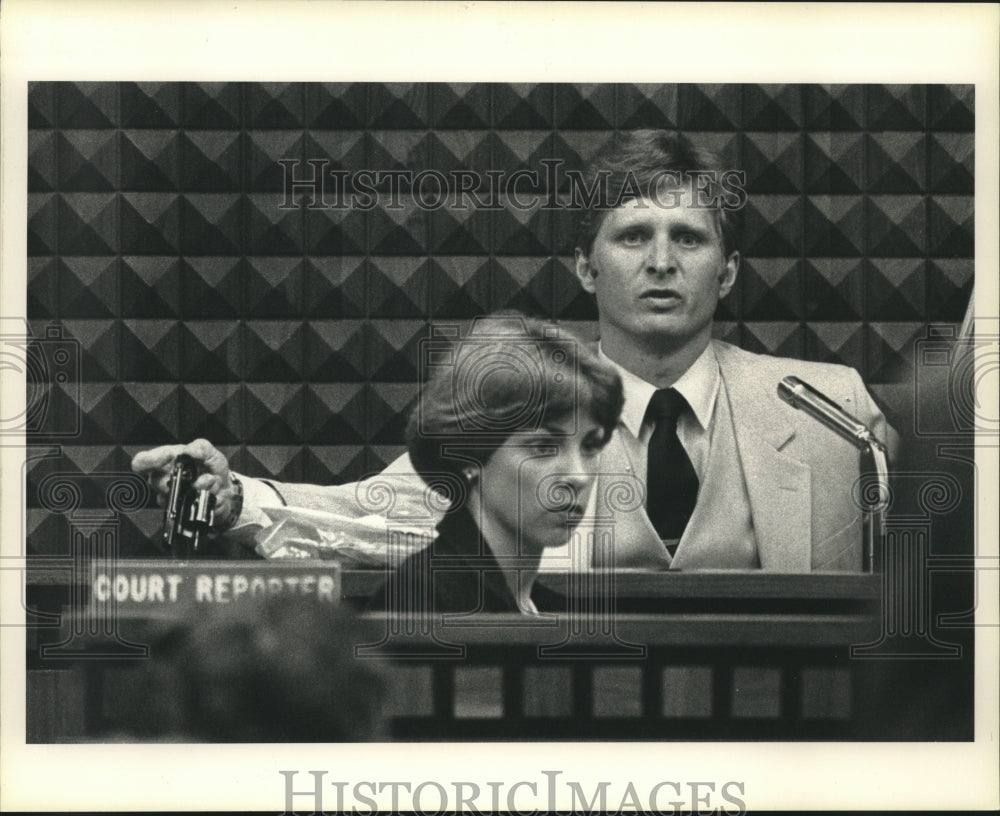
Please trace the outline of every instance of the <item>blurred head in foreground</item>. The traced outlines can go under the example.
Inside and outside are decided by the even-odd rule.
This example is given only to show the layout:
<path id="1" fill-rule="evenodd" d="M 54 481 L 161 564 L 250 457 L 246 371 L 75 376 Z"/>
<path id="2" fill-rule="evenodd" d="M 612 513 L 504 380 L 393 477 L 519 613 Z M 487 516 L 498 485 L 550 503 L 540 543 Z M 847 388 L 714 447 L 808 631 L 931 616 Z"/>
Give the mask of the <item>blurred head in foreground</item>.
<path id="1" fill-rule="evenodd" d="M 189 620 L 171 629 L 161 641 L 152 645 L 152 654 L 140 677 L 142 704 L 131 713 L 130 731 L 133 737 L 201 742 L 345 742 L 387 739 L 382 709 L 388 689 L 380 661 L 354 656 L 355 644 L 376 643 L 379 635 L 343 607 L 320 604 L 314 600 L 277 596 L 243 600 L 222 607 L 198 608 Z"/>

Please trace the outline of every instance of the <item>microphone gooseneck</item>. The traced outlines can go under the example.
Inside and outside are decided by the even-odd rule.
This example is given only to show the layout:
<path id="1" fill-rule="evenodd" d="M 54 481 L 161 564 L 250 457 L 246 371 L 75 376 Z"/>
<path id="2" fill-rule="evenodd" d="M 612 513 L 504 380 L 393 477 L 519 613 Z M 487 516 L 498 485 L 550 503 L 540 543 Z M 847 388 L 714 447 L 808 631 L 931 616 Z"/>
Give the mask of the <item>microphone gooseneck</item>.
<path id="1" fill-rule="evenodd" d="M 778 385 L 778 394 L 781 399 L 793 407 L 803 411 L 840 436 L 853 444 L 861 450 L 886 450 L 885 446 L 868 427 L 849 414 L 827 396 L 795 376 L 785 376 Z"/>

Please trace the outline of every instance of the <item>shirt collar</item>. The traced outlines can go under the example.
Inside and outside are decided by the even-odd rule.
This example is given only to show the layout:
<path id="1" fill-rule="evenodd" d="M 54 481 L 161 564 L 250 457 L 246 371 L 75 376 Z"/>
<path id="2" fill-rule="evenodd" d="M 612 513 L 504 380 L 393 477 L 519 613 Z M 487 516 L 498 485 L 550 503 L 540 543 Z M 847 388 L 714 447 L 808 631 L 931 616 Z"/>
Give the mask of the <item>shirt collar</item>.
<path id="1" fill-rule="evenodd" d="M 719 385 L 719 369 L 713 345 L 709 343 L 704 351 L 673 385 L 685 398 L 702 429 L 706 430 L 710 427 Z M 622 379 L 625 401 L 621 421 L 635 437 L 639 437 L 648 404 L 657 387 L 637 376 L 606 356 L 599 344 L 598 349 L 599 356 L 613 366 Z"/>

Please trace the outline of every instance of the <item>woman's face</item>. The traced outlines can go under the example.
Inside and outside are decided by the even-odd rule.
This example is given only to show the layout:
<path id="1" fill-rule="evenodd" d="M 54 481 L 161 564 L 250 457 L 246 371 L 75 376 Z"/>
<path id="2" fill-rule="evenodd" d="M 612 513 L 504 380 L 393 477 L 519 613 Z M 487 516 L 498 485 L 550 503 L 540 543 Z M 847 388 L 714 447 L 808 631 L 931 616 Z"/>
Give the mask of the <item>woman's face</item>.
<path id="1" fill-rule="evenodd" d="M 524 554 L 540 553 L 543 548 L 564 545 L 569 539 L 570 530 L 578 523 L 586 508 L 589 495 L 596 477 L 599 455 L 607 440 L 605 430 L 591 418 L 568 416 L 536 431 L 512 436 L 495 451 L 480 471 L 476 486 L 481 498 L 484 524 L 495 529 L 499 527 L 517 546 L 516 552 Z"/>

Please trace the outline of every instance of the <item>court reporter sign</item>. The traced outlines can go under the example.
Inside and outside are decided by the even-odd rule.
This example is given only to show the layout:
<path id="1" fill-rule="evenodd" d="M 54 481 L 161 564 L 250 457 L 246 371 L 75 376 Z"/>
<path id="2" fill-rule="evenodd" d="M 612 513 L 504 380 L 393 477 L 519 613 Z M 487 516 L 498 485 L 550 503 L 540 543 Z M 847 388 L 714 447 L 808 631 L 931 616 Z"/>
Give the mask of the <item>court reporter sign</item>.
<path id="1" fill-rule="evenodd" d="M 341 597 L 342 582 L 338 564 L 328 563 L 307 566 L 300 562 L 285 565 L 274 563 L 254 564 L 227 562 L 201 562 L 139 561 L 130 563 L 120 562 L 112 567 L 93 567 L 90 585 L 91 605 L 114 603 L 121 607 L 153 611 L 192 605 L 224 605 L 266 596 L 288 596 L 312 599 L 319 604 L 338 604 Z"/>

